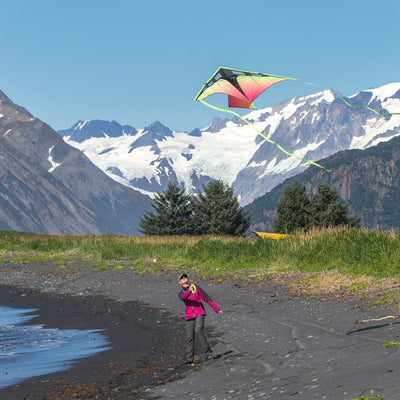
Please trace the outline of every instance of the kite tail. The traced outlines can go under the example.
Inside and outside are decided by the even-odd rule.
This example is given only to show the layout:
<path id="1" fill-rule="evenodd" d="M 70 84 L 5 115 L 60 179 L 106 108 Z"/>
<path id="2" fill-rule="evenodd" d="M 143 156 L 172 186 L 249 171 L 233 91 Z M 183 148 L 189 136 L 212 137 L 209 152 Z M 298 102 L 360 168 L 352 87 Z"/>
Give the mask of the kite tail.
<path id="1" fill-rule="evenodd" d="M 223 109 L 212 105 L 208 103 L 203 100 L 198 100 L 209 107 L 219 111 L 226 112 L 230 113 L 236 116 L 253 128 L 257 133 L 267 141 L 272 144 L 273 144 L 278 148 L 284 153 L 287 155 L 298 158 L 312 165 L 316 166 L 325 170 L 328 172 L 332 171 L 331 170 L 324 167 L 319 164 L 292 153 L 289 152 L 272 140 L 268 138 L 260 131 L 250 122 L 239 114 L 234 111 L 227 109 Z"/>
<path id="2" fill-rule="evenodd" d="M 383 116 L 390 115 L 400 115 L 400 113 L 394 113 L 388 112 L 384 113 L 380 113 L 374 109 L 370 107 L 363 105 L 353 105 L 351 104 L 343 97 L 337 92 L 335 90 L 331 89 L 336 95 L 339 99 L 340 99 L 348 106 L 352 108 L 365 108 L 371 111 L 377 115 Z"/>
<path id="3" fill-rule="evenodd" d="M 368 106 L 364 105 L 353 105 L 348 102 L 340 93 L 333 89 L 330 89 L 333 93 L 349 107 L 352 108 L 364 108 L 376 114 L 377 115 L 383 116 L 392 115 L 400 115 L 400 113 L 398 112 L 389 112 L 381 113 L 374 109 Z M 304 84 L 322 87 L 318 84 L 304 81 L 300 79 L 296 79 L 300 82 Z"/>

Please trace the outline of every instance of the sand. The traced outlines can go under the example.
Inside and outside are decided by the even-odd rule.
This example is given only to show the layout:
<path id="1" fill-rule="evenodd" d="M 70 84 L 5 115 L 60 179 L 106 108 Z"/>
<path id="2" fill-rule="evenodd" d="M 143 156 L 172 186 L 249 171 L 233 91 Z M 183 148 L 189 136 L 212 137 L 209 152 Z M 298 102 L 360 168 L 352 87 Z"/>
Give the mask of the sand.
<path id="1" fill-rule="evenodd" d="M 4 264 L 0 265 L 0 305 L 40 309 L 40 316 L 35 323 L 43 323 L 47 327 L 86 329 L 102 329 L 113 345 L 113 349 L 80 361 L 68 371 L 39 377 L 0 391 L 0 399 L 205 399 L 268 399 L 279 400 L 302 399 L 353 399 L 365 396 L 394 400 L 400 398 L 400 346 L 383 347 L 388 342 L 400 342 L 399 320 L 387 320 L 356 325 L 355 321 L 393 314 L 393 306 L 367 307 L 366 302 L 352 297 L 335 297 L 315 298 L 305 295 L 295 295 L 283 285 L 267 280 L 261 285 L 257 282 L 233 280 L 216 281 L 203 279 L 198 281 L 225 313 L 222 317 L 207 306 L 206 331 L 217 359 L 200 363 L 195 367 L 185 366 L 183 306 L 177 295 L 179 289 L 176 274 L 139 275 L 128 269 L 96 271 L 89 264 L 78 262 L 62 269 L 48 261 L 44 263 Z"/>

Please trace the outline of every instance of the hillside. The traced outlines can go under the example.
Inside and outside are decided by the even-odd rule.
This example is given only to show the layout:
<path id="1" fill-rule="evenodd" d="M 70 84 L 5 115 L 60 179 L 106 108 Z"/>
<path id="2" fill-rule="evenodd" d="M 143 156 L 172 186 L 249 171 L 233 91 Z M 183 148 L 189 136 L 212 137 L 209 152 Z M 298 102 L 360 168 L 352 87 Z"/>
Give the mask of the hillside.
<path id="1" fill-rule="evenodd" d="M 0 161 L 0 229 L 6 229 L 42 233 L 81 234 L 120 233 L 132 234 L 137 233 L 138 219 L 149 206 L 150 199 L 136 191 L 114 181 L 96 166 L 80 151 L 65 143 L 58 133 L 49 126 L 33 116 L 25 109 L 13 103 L 4 93 L 0 91 L 0 146 L 1 150 Z"/>
<path id="2" fill-rule="evenodd" d="M 326 166 L 333 171 L 328 172 L 312 167 L 300 174 L 283 182 L 268 193 L 258 198 L 250 205 L 244 208 L 250 212 L 252 219 L 251 230 L 268 231 L 273 231 L 273 221 L 275 208 L 285 186 L 289 184 L 295 179 L 304 184 L 308 192 L 314 192 L 319 182 L 325 182 L 338 189 L 341 200 L 349 204 L 349 208 L 352 215 L 358 215 L 362 217 L 361 226 L 373 229 L 398 229 L 400 225 L 400 137 L 391 140 L 365 150 L 349 150 L 340 152 L 321 161 Z"/>

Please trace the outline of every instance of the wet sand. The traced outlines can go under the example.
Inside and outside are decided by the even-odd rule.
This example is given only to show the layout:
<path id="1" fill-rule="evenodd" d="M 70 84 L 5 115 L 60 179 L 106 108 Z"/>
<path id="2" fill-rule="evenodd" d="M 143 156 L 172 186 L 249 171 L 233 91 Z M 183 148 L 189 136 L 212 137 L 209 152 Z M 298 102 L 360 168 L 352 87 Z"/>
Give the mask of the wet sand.
<path id="1" fill-rule="evenodd" d="M 178 377 L 185 369 L 181 363 L 182 353 L 180 348 L 181 336 L 175 327 L 182 324 L 175 316 L 134 302 L 118 302 L 98 296 L 76 296 L 66 295 L 58 296 L 25 289 L 1 286 L 0 291 L 0 304 L 11 307 L 24 308 L 35 308 L 40 310 L 34 314 L 39 316 L 28 323 L 31 325 L 40 324 L 47 328 L 70 329 L 91 329 L 100 330 L 107 338 L 113 348 L 78 361 L 73 368 L 61 372 L 35 377 L 21 383 L 0 390 L 1 399 L 95 399 L 138 399 L 147 397 L 140 394 L 141 390 Z"/>
<path id="2" fill-rule="evenodd" d="M 356 325 L 355 320 L 381 317 L 393 313 L 393 306 L 367 307 L 368 302 L 347 297 L 322 299 L 293 295 L 283 285 L 267 281 L 262 284 L 229 280 L 218 282 L 204 280 L 198 281 L 224 312 L 224 316 L 217 315 L 209 307 L 206 320 L 207 332 L 217 358 L 190 369 L 184 365 L 184 342 L 183 305 L 177 297 L 178 288 L 175 274 L 139 275 L 129 269 L 97 271 L 83 263 L 69 266 L 69 270 L 59 268 L 50 262 L 15 265 L 8 263 L 0 266 L 1 305 L 14 305 L 25 308 L 40 308 L 42 321 L 49 327 L 84 329 L 103 329 L 116 348 L 81 361 L 69 371 L 36 378 L 14 388 L 0 390 L 0 398 L 55 399 L 130 399 L 240 399 L 303 400 L 316 399 L 339 400 L 370 396 L 394 400 L 400 398 L 400 346 L 383 347 L 389 341 L 400 342 L 400 323 L 398 319 Z"/>

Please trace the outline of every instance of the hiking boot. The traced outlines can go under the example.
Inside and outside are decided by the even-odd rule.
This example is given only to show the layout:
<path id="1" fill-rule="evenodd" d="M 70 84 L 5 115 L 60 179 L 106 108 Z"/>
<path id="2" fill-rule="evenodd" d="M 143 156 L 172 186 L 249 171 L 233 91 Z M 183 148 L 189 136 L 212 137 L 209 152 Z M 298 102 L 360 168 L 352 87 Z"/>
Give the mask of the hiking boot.
<path id="1" fill-rule="evenodd" d="M 205 360 L 209 360 L 214 359 L 216 358 L 213 353 L 212 350 L 210 350 L 206 352 L 204 358 Z"/>

